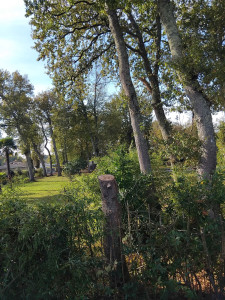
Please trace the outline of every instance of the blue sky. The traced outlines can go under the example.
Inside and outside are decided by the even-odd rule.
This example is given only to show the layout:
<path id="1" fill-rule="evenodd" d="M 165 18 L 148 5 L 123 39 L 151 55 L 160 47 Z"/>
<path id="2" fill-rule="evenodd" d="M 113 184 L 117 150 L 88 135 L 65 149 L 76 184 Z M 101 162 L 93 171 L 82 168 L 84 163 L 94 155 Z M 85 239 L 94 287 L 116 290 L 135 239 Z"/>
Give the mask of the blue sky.
<path id="1" fill-rule="evenodd" d="M 0 3 L 0 69 L 8 70 L 9 72 L 13 72 L 17 70 L 23 75 L 27 75 L 31 83 L 35 89 L 35 94 L 48 89 L 51 88 L 51 81 L 47 74 L 42 61 L 37 61 L 38 54 L 32 47 L 34 43 L 31 37 L 31 27 L 27 18 L 25 18 L 25 8 L 23 0 L 1 0 Z"/>

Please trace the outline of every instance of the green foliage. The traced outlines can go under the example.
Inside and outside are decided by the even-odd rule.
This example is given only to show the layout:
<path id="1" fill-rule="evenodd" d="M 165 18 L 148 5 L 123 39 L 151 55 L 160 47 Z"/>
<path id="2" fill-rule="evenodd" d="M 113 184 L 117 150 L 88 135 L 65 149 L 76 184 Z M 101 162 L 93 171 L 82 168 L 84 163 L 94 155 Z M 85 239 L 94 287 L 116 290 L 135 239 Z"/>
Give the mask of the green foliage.
<path id="1" fill-rule="evenodd" d="M 122 190 L 127 190 L 132 186 L 134 178 L 140 175 L 138 160 L 136 151 L 132 149 L 128 150 L 125 146 L 122 145 L 116 148 L 118 149 L 114 151 L 110 150 L 108 155 L 98 159 L 95 158 L 97 163 L 97 167 L 98 173 L 105 174 L 110 174 L 114 175 L 118 183 L 119 188 Z"/>
<path id="2" fill-rule="evenodd" d="M 80 158 L 81 159 L 76 159 L 72 161 L 71 161 L 66 164 L 65 165 L 63 170 L 64 174 L 70 178 L 71 178 L 71 176 L 76 174 L 79 173 L 80 173 L 81 169 L 83 169 L 87 166 L 87 162 L 84 159 Z"/>
<path id="3" fill-rule="evenodd" d="M 153 171 L 157 176 L 154 180 L 156 191 L 152 189 L 152 176 L 141 176 L 135 166 L 134 152 L 127 152 L 124 148 L 120 148 L 98 161 L 97 172 L 113 174 L 116 178 L 119 189 L 123 215 L 124 247 L 132 280 L 136 281 L 137 285 L 151 283 L 149 287 L 149 294 L 157 294 L 159 299 L 166 299 L 177 296 L 182 298 L 197 299 L 199 290 L 204 289 L 202 278 L 209 283 L 209 276 L 207 275 L 209 264 L 211 265 L 215 278 L 220 278 L 216 287 L 222 291 L 224 277 L 220 251 L 221 247 L 222 225 L 218 216 L 213 218 L 218 212 L 219 205 L 223 208 L 225 191 L 223 170 L 219 171 L 211 178 L 210 182 L 206 180 L 200 180 L 194 172 L 185 175 L 177 173 L 177 182 L 172 181 L 170 174 L 162 169 Z M 198 279 L 200 284 L 194 285 L 190 282 L 191 278 Z M 159 168 L 159 165 L 153 165 L 153 168 Z M 157 164 L 162 164 L 161 159 Z M 139 291 L 136 290 L 136 297 Z"/>
<path id="4" fill-rule="evenodd" d="M 177 159 L 179 161 L 183 160 L 185 162 L 184 166 L 195 166 L 197 165 L 200 158 L 201 153 L 200 148 L 201 143 L 199 141 L 197 137 L 183 130 L 177 132 L 175 132 L 172 138 L 170 143 L 166 145 L 166 149 L 170 155 L 174 155 Z"/>
<path id="5" fill-rule="evenodd" d="M 126 249 L 128 256 L 132 256 L 136 251 L 137 255 L 136 260 L 131 260 L 130 266 L 130 270 L 138 280 L 143 280 L 146 282 L 151 282 L 151 291 L 155 293 L 159 292 L 158 286 L 164 287 L 160 291 L 162 299 L 167 299 L 171 296 L 180 295 L 189 299 L 198 299 L 196 292 L 199 290 L 199 286 L 194 285 L 190 282 L 191 278 L 198 278 L 201 290 L 203 288 L 202 275 L 205 269 L 206 274 L 210 263 L 215 278 L 220 278 L 216 288 L 222 289 L 224 279 L 222 263 L 220 259 L 221 251 L 221 245 L 222 227 L 220 219 L 216 214 L 219 205 L 223 205 L 225 188 L 224 183 L 224 176 L 223 172 L 218 172 L 213 177 L 211 181 L 198 180 L 197 176 L 179 176 L 177 182 L 168 182 L 161 180 L 162 189 L 158 189 L 158 195 L 160 200 L 161 208 L 158 212 L 159 218 L 154 218 L 154 206 L 150 204 L 149 211 L 140 209 L 133 211 L 131 205 L 127 220 L 126 219 L 124 224 Z M 142 269 L 141 273 L 137 271 L 138 266 Z M 209 281 L 209 277 L 204 275 L 205 280 Z M 212 209 L 214 212 L 215 217 L 212 217 Z"/>
<path id="6" fill-rule="evenodd" d="M 183 170 L 186 171 L 197 167 L 199 160 L 201 156 L 201 143 L 197 136 L 197 131 L 195 126 L 190 126 L 184 127 L 177 125 L 173 125 L 172 130 L 172 135 L 170 139 L 166 142 L 163 140 L 156 123 L 154 125 L 151 131 L 153 137 L 152 140 L 151 154 L 154 161 L 158 160 L 158 164 L 166 163 L 168 161 L 169 166 L 169 160 L 172 158 L 174 164 L 173 169 L 175 172 Z"/>
<path id="7" fill-rule="evenodd" d="M 225 165 L 225 122 L 220 122 L 216 136 L 217 138 L 217 145 L 218 151 L 217 153 L 218 165 Z"/>
<path id="8" fill-rule="evenodd" d="M 0 206 L 0 234 L 1 238 L 0 253 L 0 263 L 1 267 L 0 276 L 0 299 L 9 299 L 94 299 L 103 289 L 102 280 L 101 276 L 97 276 L 98 270 L 103 268 L 102 264 L 103 262 L 99 248 L 99 240 L 101 236 L 101 224 L 102 220 L 101 215 L 98 210 L 90 209 L 85 201 L 77 199 L 71 196 L 70 200 L 67 205 L 37 205 L 36 208 L 29 206 L 22 200 L 12 200 L 1 201 Z"/>
<path id="9" fill-rule="evenodd" d="M 30 176 L 29 175 L 29 172 L 26 170 L 22 170 L 21 172 L 21 176 L 26 177 Z"/>
<path id="10" fill-rule="evenodd" d="M 1 184 L 5 185 L 7 182 L 7 177 L 6 173 L 2 172 L 0 172 L 0 184 Z"/>
<path id="11" fill-rule="evenodd" d="M 35 170 L 35 172 L 38 178 L 39 176 L 40 178 L 44 176 L 43 171 L 43 169 L 41 168 L 39 168 Z"/>
<path id="12" fill-rule="evenodd" d="M 75 197 L 84 201 L 91 207 L 100 208 L 101 203 L 101 199 L 99 186 L 98 182 L 97 173 L 95 170 L 93 173 L 89 174 L 84 174 L 81 176 L 76 176 L 73 178 L 73 182 L 71 184 L 64 188 L 66 198 L 67 196 L 68 198 L 68 202 L 71 197 Z"/>
<path id="13" fill-rule="evenodd" d="M 0 147 L 4 153 L 5 151 L 6 153 L 6 148 L 7 150 L 8 151 L 13 150 L 17 149 L 17 148 L 13 139 L 14 138 L 8 137 L 1 139 L 0 142 Z"/>
<path id="14" fill-rule="evenodd" d="M 123 299 L 147 299 L 147 295 L 156 295 L 157 299 L 169 299 L 175 296 L 182 299 L 198 299 L 199 291 L 204 289 L 203 282 L 209 282 L 209 277 L 213 276 L 217 279 L 216 284 L 219 290 L 222 290 L 224 277 L 221 256 L 221 238 L 222 230 L 220 219 L 211 217 L 211 210 L 223 204 L 225 191 L 223 170 L 217 172 L 212 178 L 210 182 L 198 179 L 195 174 L 177 176 L 177 183 L 166 177 L 161 177 L 156 182 L 156 193 L 158 199 L 152 198 L 153 193 L 151 189 L 152 177 L 140 176 L 135 150 L 127 151 L 122 147 L 98 161 L 98 169 L 92 173 L 74 177 L 73 182 L 66 186 L 61 201 L 53 205 L 44 204 L 27 205 L 19 196 L 17 190 L 8 188 L 0 203 L 0 265 L 1 299 L 56 299 L 96 299 L 108 295 L 116 295 L 117 291 L 110 289 L 108 278 L 109 270 L 102 255 L 103 251 L 101 242 L 102 238 L 103 217 L 101 211 L 101 197 L 98 182 L 96 175 L 111 172 L 116 178 L 118 183 L 123 216 L 122 225 L 124 250 L 131 278 L 130 282 L 123 286 Z M 209 261 L 213 275 L 208 274 Z M 160 207 L 156 207 L 156 203 L 160 203 Z M 197 277 L 199 283 L 194 284 Z"/>

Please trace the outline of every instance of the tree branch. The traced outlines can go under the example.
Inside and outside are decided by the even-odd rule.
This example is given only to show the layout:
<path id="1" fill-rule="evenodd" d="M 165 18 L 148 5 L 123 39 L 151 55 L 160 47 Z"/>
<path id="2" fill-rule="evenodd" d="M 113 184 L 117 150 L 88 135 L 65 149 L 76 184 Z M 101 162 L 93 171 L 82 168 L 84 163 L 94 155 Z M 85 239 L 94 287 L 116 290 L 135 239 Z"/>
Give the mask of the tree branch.
<path id="1" fill-rule="evenodd" d="M 159 70 L 159 65 L 161 54 L 161 25 L 159 13 L 156 18 L 156 27 L 157 31 L 156 46 L 156 60 L 154 66 L 154 75 L 157 75 Z"/>
<path id="2" fill-rule="evenodd" d="M 138 49 L 134 48 L 127 43 L 125 43 L 127 48 L 134 52 L 135 53 L 137 53 L 141 55 L 141 51 Z"/>
<path id="3" fill-rule="evenodd" d="M 146 86 L 147 90 L 151 93 L 149 94 L 152 94 L 152 89 L 150 83 L 144 78 L 140 77 L 138 78 L 141 82 L 142 80 L 142 83 Z"/>

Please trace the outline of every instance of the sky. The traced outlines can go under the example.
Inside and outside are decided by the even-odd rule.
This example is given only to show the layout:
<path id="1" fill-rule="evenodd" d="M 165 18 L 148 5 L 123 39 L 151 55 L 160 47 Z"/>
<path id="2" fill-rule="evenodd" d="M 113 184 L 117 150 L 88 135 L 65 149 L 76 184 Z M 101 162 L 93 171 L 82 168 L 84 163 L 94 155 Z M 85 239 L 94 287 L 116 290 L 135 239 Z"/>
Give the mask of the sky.
<path id="1" fill-rule="evenodd" d="M 31 27 L 29 24 L 29 20 L 25 16 L 25 6 L 23 0 L 1 0 L 0 3 L 0 69 L 8 70 L 11 73 L 17 70 L 22 75 L 27 75 L 30 82 L 34 87 L 35 94 L 48 89 L 52 87 L 50 79 L 45 70 L 43 61 L 37 61 L 38 55 L 37 51 L 31 48 L 34 46 L 34 42 L 31 37 Z"/>

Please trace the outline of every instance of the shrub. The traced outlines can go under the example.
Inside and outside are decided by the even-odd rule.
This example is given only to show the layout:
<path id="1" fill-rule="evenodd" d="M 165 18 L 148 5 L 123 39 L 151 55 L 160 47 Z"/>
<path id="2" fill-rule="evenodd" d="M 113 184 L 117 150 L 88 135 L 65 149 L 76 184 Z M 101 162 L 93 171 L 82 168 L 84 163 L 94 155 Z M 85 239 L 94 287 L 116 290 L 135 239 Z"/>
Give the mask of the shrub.
<path id="1" fill-rule="evenodd" d="M 14 175 L 20 176 L 24 178 L 28 177 L 29 175 L 29 174 L 28 170 L 22 170 L 18 168 L 16 171 L 16 174 Z"/>
<path id="2" fill-rule="evenodd" d="M 222 293 L 224 276 L 221 255 L 223 226 L 219 217 L 211 218 L 210 213 L 211 208 L 218 209 L 219 205 L 224 205 L 224 198 L 225 192 L 223 171 L 215 173 L 210 182 L 206 180 L 200 180 L 195 173 L 177 174 L 177 182 L 173 182 L 168 172 L 157 170 L 153 173 L 158 175 L 156 179 L 151 176 L 142 176 L 139 172 L 134 152 L 127 152 L 122 147 L 102 159 L 99 159 L 96 172 L 103 174 L 110 173 L 114 175 L 118 183 L 123 214 L 123 226 L 125 251 L 131 276 L 138 286 L 145 285 L 150 295 L 157 295 L 158 299 L 167 299 L 172 297 L 195 299 L 201 294 L 205 287 L 205 282 L 213 287 L 211 293 Z M 152 191 L 152 182 L 153 178 L 156 188 Z"/>
<path id="3" fill-rule="evenodd" d="M 133 185 L 135 180 L 140 174 L 139 164 L 136 151 L 131 149 L 128 151 L 125 146 L 121 146 L 115 151 L 111 151 L 108 155 L 101 158 L 94 158 L 97 162 L 97 172 L 100 174 L 110 174 L 114 175 L 117 181 L 118 185 L 121 190 L 129 190 Z"/>
<path id="4" fill-rule="evenodd" d="M 41 168 L 37 168 L 35 171 L 35 172 L 38 178 L 39 176 L 40 178 L 44 176 L 43 169 Z"/>
<path id="5" fill-rule="evenodd" d="M 71 161 L 66 164 L 65 165 L 63 170 L 64 174 L 70 178 L 71 178 L 71 176 L 76 174 L 78 173 L 80 174 L 81 169 L 85 168 L 87 166 L 87 162 L 84 159 L 80 158 L 81 159 L 76 159 L 72 161 Z"/>
<path id="6" fill-rule="evenodd" d="M 0 172 L 0 184 L 4 185 L 7 184 L 7 177 L 6 173 L 2 172 Z"/>
<path id="7" fill-rule="evenodd" d="M 101 214 L 99 210 L 90 210 L 85 202 L 78 199 L 74 199 L 71 194 L 72 203 L 71 201 L 66 205 L 37 205 L 36 208 L 29 206 L 21 200 L 12 200 L 2 201 L 0 207 L 0 237 L 1 241 L 0 250 L 0 299 L 97 299 L 104 289 L 102 276 L 97 275 L 99 270 L 104 270 L 102 257 L 99 249 L 101 237 L 102 219 Z"/>
<path id="8" fill-rule="evenodd" d="M 22 174 L 22 170 L 19 168 L 17 168 L 16 171 L 16 175 L 21 176 Z"/>

